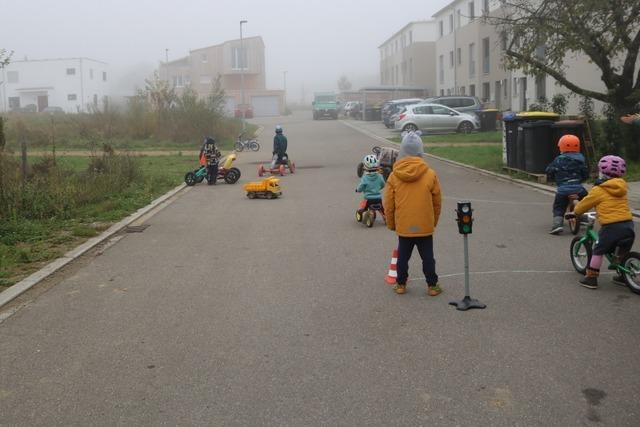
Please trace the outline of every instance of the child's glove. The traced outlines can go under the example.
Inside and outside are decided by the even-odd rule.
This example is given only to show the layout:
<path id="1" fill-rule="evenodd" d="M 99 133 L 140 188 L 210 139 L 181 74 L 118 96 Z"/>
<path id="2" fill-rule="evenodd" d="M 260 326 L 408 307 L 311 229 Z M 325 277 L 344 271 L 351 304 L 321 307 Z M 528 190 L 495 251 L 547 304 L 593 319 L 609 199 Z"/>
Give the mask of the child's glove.
<path id="1" fill-rule="evenodd" d="M 564 216 L 565 219 L 567 220 L 571 220 L 576 218 L 576 214 L 572 213 L 566 213 Z"/>

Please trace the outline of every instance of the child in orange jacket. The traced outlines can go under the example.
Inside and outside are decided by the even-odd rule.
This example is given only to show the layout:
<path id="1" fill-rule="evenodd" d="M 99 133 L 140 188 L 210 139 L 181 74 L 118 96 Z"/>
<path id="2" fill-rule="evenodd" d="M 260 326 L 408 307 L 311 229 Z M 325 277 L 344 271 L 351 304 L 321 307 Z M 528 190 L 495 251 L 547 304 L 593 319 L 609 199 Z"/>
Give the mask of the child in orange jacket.
<path id="1" fill-rule="evenodd" d="M 423 159 L 423 145 L 419 132 L 404 133 L 398 157 L 385 187 L 383 202 L 386 215 L 387 227 L 398 234 L 397 284 L 394 291 L 398 294 L 405 294 L 408 275 L 408 263 L 415 245 L 417 246 L 423 265 L 423 269 L 428 287 L 427 291 L 430 296 L 439 295 L 442 291 L 438 283 L 433 252 L 433 235 L 440 215 L 442 198 L 437 174 Z"/>

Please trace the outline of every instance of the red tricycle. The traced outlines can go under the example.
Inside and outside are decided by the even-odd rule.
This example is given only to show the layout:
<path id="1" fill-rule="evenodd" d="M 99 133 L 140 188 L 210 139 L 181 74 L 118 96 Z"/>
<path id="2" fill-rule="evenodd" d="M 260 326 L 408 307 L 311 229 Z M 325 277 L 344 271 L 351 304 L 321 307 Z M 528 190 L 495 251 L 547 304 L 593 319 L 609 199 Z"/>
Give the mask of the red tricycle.
<path id="1" fill-rule="evenodd" d="M 258 166 L 258 175 L 261 177 L 268 173 L 273 174 L 271 175 L 277 174 L 283 177 L 287 168 L 292 175 L 295 171 L 295 163 L 292 161 L 290 161 L 287 155 L 280 157 L 275 153 L 272 163 L 266 167 L 263 165 Z"/>
<path id="2" fill-rule="evenodd" d="M 386 219 L 382 203 L 380 200 L 371 200 L 363 199 L 360 203 L 357 211 L 356 212 L 356 221 L 365 224 L 369 229 L 374 225 L 376 217 L 376 212 L 380 212 L 384 222 L 386 223 Z"/>

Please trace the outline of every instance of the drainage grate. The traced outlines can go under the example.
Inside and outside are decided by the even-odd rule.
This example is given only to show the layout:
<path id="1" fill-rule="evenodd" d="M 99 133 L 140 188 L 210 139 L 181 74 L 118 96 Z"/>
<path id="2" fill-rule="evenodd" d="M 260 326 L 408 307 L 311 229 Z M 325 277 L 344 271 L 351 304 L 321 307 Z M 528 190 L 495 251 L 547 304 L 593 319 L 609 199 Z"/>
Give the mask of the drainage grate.
<path id="1" fill-rule="evenodd" d="M 149 224 L 145 224 L 141 225 L 132 225 L 126 226 L 125 231 L 128 233 L 138 233 L 142 232 L 147 228 L 149 227 Z"/>

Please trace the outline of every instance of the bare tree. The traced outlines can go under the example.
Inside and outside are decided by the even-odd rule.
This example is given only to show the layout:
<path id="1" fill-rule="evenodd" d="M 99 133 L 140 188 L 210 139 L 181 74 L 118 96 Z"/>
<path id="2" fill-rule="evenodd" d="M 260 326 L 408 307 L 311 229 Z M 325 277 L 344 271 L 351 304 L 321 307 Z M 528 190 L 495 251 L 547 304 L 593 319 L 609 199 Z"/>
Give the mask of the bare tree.
<path id="1" fill-rule="evenodd" d="M 339 79 L 337 83 L 338 87 L 341 92 L 349 91 L 352 87 L 352 83 L 351 83 L 346 75 L 342 75 Z"/>

